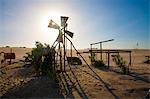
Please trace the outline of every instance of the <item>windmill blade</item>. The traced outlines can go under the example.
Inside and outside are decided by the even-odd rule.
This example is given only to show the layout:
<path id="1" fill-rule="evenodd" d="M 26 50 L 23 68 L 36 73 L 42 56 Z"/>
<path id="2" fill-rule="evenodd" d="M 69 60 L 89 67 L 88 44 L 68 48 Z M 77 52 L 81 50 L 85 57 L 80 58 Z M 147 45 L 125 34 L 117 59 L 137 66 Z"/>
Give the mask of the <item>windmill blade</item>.
<path id="1" fill-rule="evenodd" d="M 61 26 L 64 27 L 66 26 L 66 23 L 69 17 L 63 16 L 61 16 Z"/>
<path id="2" fill-rule="evenodd" d="M 57 24 L 52 20 L 51 19 L 48 26 L 49 28 L 60 29 L 60 26 Z"/>
<path id="3" fill-rule="evenodd" d="M 73 38 L 73 34 L 75 34 L 71 32 L 66 30 L 65 33 L 71 37 L 72 38 Z"/>

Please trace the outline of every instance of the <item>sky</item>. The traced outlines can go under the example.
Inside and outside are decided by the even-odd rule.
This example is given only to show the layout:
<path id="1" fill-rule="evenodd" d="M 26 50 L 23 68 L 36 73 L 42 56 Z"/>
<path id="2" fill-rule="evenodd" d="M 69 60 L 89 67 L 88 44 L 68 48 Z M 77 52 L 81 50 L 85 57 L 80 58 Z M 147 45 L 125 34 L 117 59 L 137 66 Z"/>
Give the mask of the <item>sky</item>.
<path id="1" fill-rule="evenodd" d="M 4 46 L 21 47 L 23 46 L 28 47 L 35 47 L 35 41 L 38 41 L 52 45 L 56 38 L 58 34 L 58 30 L 50 28 L 48 28 L 48 24 L 50 19 L 54 20 L 56 23 L 60 25 L 60 16 L 69 16 L 68 22 L 67 20 L 68 25 L 67 29 L 74 33 L 74 37 L 70 38 L 75 46 L 79 49 L 89 48 L 91 43 L 93 43 L 111 39 L 115 40 L 111 42 L 103 43 L 103 48 L 108 48 L 115 49 L 117 48 L 122 49 L 126 48 L 127 49 L 141 48 L 146 49 L 150 49 L 150 19 L 149 21 L 150 13 L 150 4 L 149 0 L 0 0 L 0 46 Z M 98 48 L 100 45 L 95 45 L 94 47 Z"/>

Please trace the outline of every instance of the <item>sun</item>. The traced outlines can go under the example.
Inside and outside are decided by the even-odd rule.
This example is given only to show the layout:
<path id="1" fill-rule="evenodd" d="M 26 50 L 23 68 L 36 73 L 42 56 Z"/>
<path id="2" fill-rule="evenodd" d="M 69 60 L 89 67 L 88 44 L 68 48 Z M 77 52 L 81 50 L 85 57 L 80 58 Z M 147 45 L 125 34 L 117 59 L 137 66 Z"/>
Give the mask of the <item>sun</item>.
<path id="1" fill-rule="evenodd" d="M 58 30 L 50 28 L 48 28 L 49 21 L 52 19 L 53 21 L 59 25 L 60 25 L 60 16 L 62 16 L 62 13 L 61 13 L 57 11 L 58 12 L 54 11 L 56 12 L 53 12 L 42 14 L 41 19 L 40 25 L 41 24 L 40 26 L 42 34 L 42 37 L 41 37 L 43 40 L 43 42 L 54 42 L 56 39 L 58 35 Z"/>

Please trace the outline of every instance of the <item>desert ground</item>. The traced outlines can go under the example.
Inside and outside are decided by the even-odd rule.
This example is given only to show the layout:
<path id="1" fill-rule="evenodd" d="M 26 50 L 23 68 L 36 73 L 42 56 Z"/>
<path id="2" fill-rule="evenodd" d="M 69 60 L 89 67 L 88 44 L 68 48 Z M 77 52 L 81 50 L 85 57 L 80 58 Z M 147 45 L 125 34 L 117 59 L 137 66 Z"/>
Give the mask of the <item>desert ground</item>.
<path id="1" fill-rule="evenodd" d="M 26 52 L 30 52 L 32 48 L 12 48 L 12 53 L 13 51 L 16 55 L 16 59 L 12 60 L 12 64 L 4 66 L 4 64 L 0 64 L 0 97 L 3 98 L 44 98 L 42 99 L 49 98 L 74 98 L 81 99 L 79 98 L 90 99 L 144 99 L 148 93 L 150 89 L 150 64 L 148 64 L 144 63 L 145 59 L 145 56 L 149 55 L 150 57 L 150 50 L 148 49 L 132 49 L 132 62 L 130 68 L 130 74 L 126 75 L 117 72 L 117 67 L 112 60 L 111 58 L 110 60 L 110 69 L 104 68 L 96 68 L 90 65 L 90 61 L 89 56 L 91 54 L 81 54 L 85 59 L 90 66 L 90 67 L 86 65 L 80 56 L 78 56 L 82 61 L 83 65 L 71 65 L 73 66 L 67 65 L 66 68 L 66 72 L 62 73 L 59 74 L 61 82 L 61 84 L 59 84 L 53 80 L 51 76 L 48 75 L 44 76 L 37 76 L 34 71 L 31 65 L 29 64 L 25 64 L 25 63 L 21 61 Z M 127 62 L 128 65 L 129 55 L 124 53 L 122 53 L 124 54 L 120 54 Z M 10 52 L 10 48 L 0 48 L 0 52 Z M 105 58 L 105 54 L 103 54 L 104 61 L 107 65 L 107 61 Z M 73 56 L 77 56 L 75 50 Z M 96 58 L 100 58 L 98 53 Z M 79 50 L 80 53 L 84 50 Z M 2 59 L 1 55 L 0 59 Z M 69 51 L 68 54 L 66 55 L 69 55 Z"/>

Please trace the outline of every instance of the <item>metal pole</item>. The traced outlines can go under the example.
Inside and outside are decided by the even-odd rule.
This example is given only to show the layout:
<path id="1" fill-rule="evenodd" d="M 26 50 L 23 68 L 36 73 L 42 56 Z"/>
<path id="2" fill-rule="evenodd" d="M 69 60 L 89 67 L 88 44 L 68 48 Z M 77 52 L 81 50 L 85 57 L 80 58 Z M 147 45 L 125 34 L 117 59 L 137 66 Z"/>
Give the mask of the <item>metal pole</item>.
<path id="1" fill-rule="evenodd" d="M 59 45 L 59 52 L 60 56 L 59 54 L 60 60 L 60 69 L 62 72 L 62 56 L 60 42 Z"/>
<path id="2" fill-rule="evenodd" d="M 71 66 L 72 64 L 72 42 L 70 42 L 71 50 L 71 54 L 70 52 L 71 56 Z"/>
<path id="3" fill-rule="evenodd" d="M 71 49 L 71 54 L 70 52 L 72 58 L 72 43 L 70 43 Z"/>
<path id="4" fill-rule="evenodd" d="M 54 63 L 53 71 L 55 74 L 56 70 L 56 60 L 55 56 L 56 52 L 54 50 L 54 55 L 53 59 Z"/>
<path id="5" fill-rule="evenodd" d="M 64 72 L 65 70 L 65 25 L 64 28 L 64 43 L 63 41 L 64 45 L 63 43 L 64 49 Z"/>

